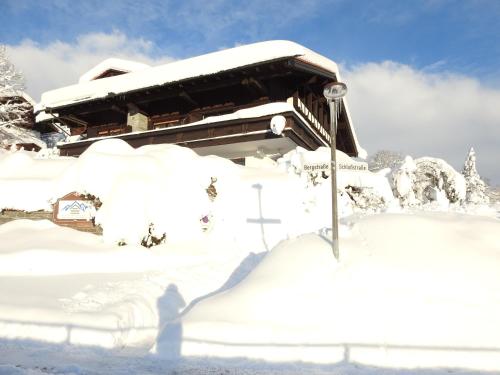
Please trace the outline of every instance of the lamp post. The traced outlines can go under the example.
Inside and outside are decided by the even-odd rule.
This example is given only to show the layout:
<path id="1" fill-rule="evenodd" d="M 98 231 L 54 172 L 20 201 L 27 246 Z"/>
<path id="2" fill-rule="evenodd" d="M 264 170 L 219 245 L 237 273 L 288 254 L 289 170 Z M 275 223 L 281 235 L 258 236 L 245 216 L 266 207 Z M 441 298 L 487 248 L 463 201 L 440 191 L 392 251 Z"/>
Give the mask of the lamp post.
<path id="1" fill-rule="evenodd" d="M 330 113 L 331 161 L 332 200 L 332 245 L 333 253 L 336 259 L 339 260 L 339 240 L 338 236 L 337 189 L 336 166 L 337 166 L 336 159 L 336 143 L 337 119 L 340 112 L 340 106 L 341 98 L 344 97 L 347 92 L 347 86 L 341 82 L 332 82 L 324 86 L 323 95 L 327 100 L 329 107 Z"/>

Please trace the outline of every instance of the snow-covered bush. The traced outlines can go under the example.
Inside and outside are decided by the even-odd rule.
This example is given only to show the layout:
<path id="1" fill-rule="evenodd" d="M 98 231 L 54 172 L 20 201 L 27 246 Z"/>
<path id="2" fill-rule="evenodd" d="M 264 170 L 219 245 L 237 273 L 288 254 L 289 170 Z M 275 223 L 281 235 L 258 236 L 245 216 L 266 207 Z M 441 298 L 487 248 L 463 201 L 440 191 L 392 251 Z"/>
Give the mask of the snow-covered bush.
<path id="1" fill-rule="evenodd" d="M 367 170 L 357 170 L 343 169 L 337 168 L 337 181 L 339 212 L 367 211 L 372 212 L 376 212 L 384 209 L 394 201 L 394 197 L 389 183 L 384 170 L 374 173 Z M 297 175 L 301 177 L 309 189 L 316 194 L 326 194 L 326 188 L 316 189 L 317 185 L 325 185 L 328 189 L 331 183 L 329 170 L 323 171 L 304 171 L 304 164 L 317 165 L 330 165 L 330 149 L 326 147 L 321 147 L 314 151 L 309 151 L 298 147 L 278 159 L 278 165 L 289 173 Z M 345 164 L 361 164 L 337 149 L 336 156 L 338 166 Z"/>
<path id="2" fill-rule="evenodd" d="M 450 203 L 460 203 L 464 201 L 465 197 L 465 180 L 463 176 L 452 168 L 448 163 L 441 159 L 428 157 L 421 158 L 414 160 L 408 155 L 400 168 L 393 173 L 392 177 L 394 194 L 399 198 L 400 202 L 403 207 L 429 203 L 436 203 L 442 206 L 446 206 Z"/>
<path id="3" fill-rule="evenodd" d="M 486 192 L 487 187 L 485 182 L 481 178 L 478 173 L 476 167 L 476 159 L 475 152 L 473 148 L 471 148 L 468 155 L 464 165 L 462 173 L 465 179 L 466 187 L 466 202 L 474 204 L 487 204 L 489 201 L 488 195 L 487 197 Z"/>
<path id="4" fill-rule="evenodd" d="M 500 205 L 500 186 L 488 186 L 486 190 L 486 192 L 488 199 L 491 204 L 496 204 Z"/>
<path id="5" fill-rule="evenodd" d="M 148 233 L 141 241 L 141 245 L 147 248 L 149 248 L 165 243 L 166 237 L 166 233 L 164 233 L 160 236 L 156 236 L 155 233 L 154 225 L 152 222 L 149 226 Z"/>
<path id="6" fill-rule="evenodd" d="M 444 191 L 449 202 L 454 203 L 460 203 L 464 201 L 466 193 L 465 181 L 464 177 L 446 162 L 441 159 L 428 157 L 420 158 L 415 160 L 416 168 L 416 197 L 423 203 L 434 200 L 433 195 L 436 189 L 439 191 Z"/>
<path id="7" fill-rule="evenodd" d="M 400 203 L 403 207 L 411 206 L 417 204 L 415 193 L 416 171 L 417 168 L 414 161 L 410 156 L 406 156 L 406 157 L 403 163 L 397 170 L 393 172 L 392 177 L 394 195 L 399 199 Z"/>
<path id="8" fill-rule="evenodd" d="M 373 189 L 347 185 L 345 188 L 345 191 L 352 201 L 355 207 L 361 210 L 366 211 L 371 211 L 375 212 L 381 210 L 386 207 L 386 203 L 383 197 L 375 193 L 374 193 Z"/>

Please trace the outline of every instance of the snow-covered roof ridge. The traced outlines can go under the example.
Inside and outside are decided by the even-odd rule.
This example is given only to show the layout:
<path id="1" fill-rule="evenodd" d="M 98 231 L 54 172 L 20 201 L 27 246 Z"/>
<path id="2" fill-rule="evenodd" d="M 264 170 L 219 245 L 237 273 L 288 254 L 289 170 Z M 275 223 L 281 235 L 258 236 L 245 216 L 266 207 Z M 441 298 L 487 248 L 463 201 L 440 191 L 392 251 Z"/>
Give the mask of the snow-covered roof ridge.
<path id="1" fill-rule="evenodd" d="M 108 58 L 95 66 L 91 69 L 82 75 L 79 79 L 79 83 L 91 81 L 103 73 L 109 70 L 116 70 L 126 72 L 126 73 L 140 71 L 145 69 L 150 68 L 150 65 L 138 62 L 116 58 Z"/>
<path id="2" fill-rule="evenodd" d="M 186 79 L 213 74 L 258 63 L 290 57 L 296 57 L 304 61 L 318 66 L 334 74 L 338 74 L 337 64 L 331 60 L 297 43 L 283 40 L 275 40 L 251 44 L 214 52 L 145 69 L 127 74 L 110 77 L 104 80 L 97 80 L 84 82 L 43 93 L 38 110 L 46 108 L 55 108 L 76 103 L 105 97 L 110 94 L 118 94 L 161 85 Z"/>

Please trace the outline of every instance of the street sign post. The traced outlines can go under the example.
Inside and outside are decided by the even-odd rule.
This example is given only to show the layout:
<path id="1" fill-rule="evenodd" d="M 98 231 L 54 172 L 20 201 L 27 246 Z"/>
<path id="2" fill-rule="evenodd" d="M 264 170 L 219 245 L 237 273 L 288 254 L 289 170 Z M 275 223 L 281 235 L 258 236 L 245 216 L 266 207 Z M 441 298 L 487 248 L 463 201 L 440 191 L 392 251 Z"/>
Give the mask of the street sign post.
<path id="1" fill-rule="evenodd" d="M 331 158 L 330 166 L 331 168 L 332 194 L 332 247 L 335 258 L 339 261 L 339 249 L 338 226 L 337 187 L 336 164 L 336 137 L 338 116 L 340 113 L 340 109 L 341 98 L 344 97 L 347 92 L 347 86 L 341 82 L 332 82 L 324 86 L 323 94 L 329 104 L 330 114 Z"/>

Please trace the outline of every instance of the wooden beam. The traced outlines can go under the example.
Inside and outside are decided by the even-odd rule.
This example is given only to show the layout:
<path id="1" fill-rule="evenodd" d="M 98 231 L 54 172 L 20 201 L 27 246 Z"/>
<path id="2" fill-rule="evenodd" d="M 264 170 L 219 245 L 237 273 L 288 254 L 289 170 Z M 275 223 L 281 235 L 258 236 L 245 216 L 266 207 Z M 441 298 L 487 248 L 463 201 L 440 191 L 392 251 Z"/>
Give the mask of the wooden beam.
<path id="1" fill-rule="evenodd" d="M 305 100 L 305 104 L 308 110 L 312 113 L 312 106 L 313 98 L 313 94 L 312 92 L 308 92 L 310 93 L 306 94 Z"/>
<path id="2" fill-rule="evenodd" d="M 190 104 L 195 107 L 199 107 L 199 106 L 198 102 L 193 99 L 186 91 L 181 91 L 179 94 L 180 97 Z"/>
<path id="3" fill-rule="evenodd" d="M 321 125 L 325 130 L 328 130 L 324 120 L 324 106 L 321 102 L 317 101 L 318 105 L 318 114 L 317 118 Z"/>
<path id="4" fill-rule="evenodd" d="M 306 85 L 309 85 L 317 83 L 318 79 L 318 76 L 316 75 L 312 76 L 306 83 Z"/>
<path id="5" fill-rule="evenodd" d="M 121 108 L 116 105 L 111 105 L 110 110 L 126 115 L 129 113 L 125 110 Z"/>
<path id="6" fill-rule="evenodd" d="M 247 77 L 249 78 L 244 78 L 241 82 L 241 84 L 252 89 L 257 92 L 263 96 L 268 96 L 268 91 L 264 84 L 260 81 L 257 79 L 253 77 Z"/>

